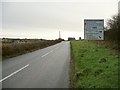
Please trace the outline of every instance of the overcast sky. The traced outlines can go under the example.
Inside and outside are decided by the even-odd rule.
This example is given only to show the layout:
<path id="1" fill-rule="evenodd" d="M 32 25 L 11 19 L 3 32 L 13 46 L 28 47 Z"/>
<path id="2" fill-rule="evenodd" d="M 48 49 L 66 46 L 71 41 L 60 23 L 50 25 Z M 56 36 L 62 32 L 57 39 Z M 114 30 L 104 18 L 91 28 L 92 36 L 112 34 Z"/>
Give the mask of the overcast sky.
<path id="1" fill-rule="evenodd" d="M 39 2 L 36 0 L 20 0 L 14 1 L 16 0 L 10 0 L 8 3 L 8 0 L 4 0 L 3 2 L 2 0 L 2 37 L 21 38 L 34 38 L 53 39 L 57 39 L 59 36 L 59 31 L 61 31 L 61 36 L 63 39 L 67 39 L 69 37 L 75 37 L 77 40 L 79 36 L 80 37 L 84 38 L 84 25 L 83 23 L 84 19 L 105 19 L 105 22 L 114 15 L 117 14 L 118 10 L 118 2 L 119 0 L 76 0 L 66 0 L 62 1 L 58 0 L 49 0 L 49 3 L 48 0 L 39 0 Z"/>

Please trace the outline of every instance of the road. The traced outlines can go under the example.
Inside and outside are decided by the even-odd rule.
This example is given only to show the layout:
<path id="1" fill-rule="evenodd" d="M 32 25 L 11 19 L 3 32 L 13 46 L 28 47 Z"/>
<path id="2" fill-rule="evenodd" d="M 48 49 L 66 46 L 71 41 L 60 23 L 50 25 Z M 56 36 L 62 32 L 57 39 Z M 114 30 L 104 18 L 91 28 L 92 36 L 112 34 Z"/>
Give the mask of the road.
<path id="1" fill-rule="evenodd" d="M 2 87 L 5 88 L 68 88 L 69 86 L 69 72 L 70 54 L 70 42 L 65 41 L 60 43 L 59 43 L 55 45 L 42 49 L 29 53 L 12 58 L 5 60 L 2 63 L 3 66 L 2 67 L 3 72 L 2 73 L 2 78 L 0 81 L 1 84 L 2 82 Z"/>

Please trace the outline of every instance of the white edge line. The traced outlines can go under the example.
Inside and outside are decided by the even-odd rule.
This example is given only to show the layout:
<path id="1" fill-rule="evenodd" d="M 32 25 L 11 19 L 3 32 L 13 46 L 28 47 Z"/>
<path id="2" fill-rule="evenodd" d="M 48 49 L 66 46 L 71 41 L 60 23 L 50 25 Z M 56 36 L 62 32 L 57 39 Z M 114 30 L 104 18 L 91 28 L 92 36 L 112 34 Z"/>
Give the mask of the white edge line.
<path id="1" fill-rule="evenodd" d="M 26 65 L 20 69 L 16 71 L 4 78 L 0 80 L 0 82 L 1 82 L 12 76 L 17 73 L 29 66 L 29 64 Z"/>

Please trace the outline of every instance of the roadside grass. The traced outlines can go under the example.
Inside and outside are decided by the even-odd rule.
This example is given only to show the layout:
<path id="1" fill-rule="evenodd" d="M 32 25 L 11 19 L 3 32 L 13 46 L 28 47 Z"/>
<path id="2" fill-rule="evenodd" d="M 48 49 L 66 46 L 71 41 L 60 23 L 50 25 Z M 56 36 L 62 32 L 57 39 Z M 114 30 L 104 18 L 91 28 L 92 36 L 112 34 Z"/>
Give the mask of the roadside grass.
<path id="1" fill-rule="evenodd" d="M 32 41 L 29 40 L 29 42 L 23 43 L 2 43 L 4 44 L 0 45 L 0 49 L 2 49 L 2 60 L 6 60 L 5 59 L 17 56 L 23 54 L 34 51 L 40 49 L 53 45 L 58 43 L 62 41 L 56 40 L 48 40 L 40 41 L 36 42 Z"/>
<path id="2" fill-rule="evenodd" d="M 99 46 L 99 47 L 95 44 L 88 41 L 82 40 L 84 41 L 73 41 L 72 40 L 71 45 L 73 60 L 75 61 L 73 61 L 75 65 L 74 66 L 75 69 L 73 73 L 74 75 L 74 79 L 72 80 L 72 84 L 71 84 L 73 88 L 118 88 L 118 59 L 120 59 L 120 58 L 117 52 L 111 50 L 103 47 L 104 46 Z"/>

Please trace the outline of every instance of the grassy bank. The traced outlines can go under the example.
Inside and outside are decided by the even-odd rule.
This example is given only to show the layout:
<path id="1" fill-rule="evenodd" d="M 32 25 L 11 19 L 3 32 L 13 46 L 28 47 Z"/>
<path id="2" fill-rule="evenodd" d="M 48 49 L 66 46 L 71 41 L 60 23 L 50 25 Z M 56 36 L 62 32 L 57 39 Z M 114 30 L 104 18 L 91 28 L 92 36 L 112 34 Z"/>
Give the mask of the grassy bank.
<path id="1" fill-rule="evenodd" d="M 116 50 L 120 52 L 120 41 L 114 40 L 105 40 L 101 41 L 92 41 L 93 43 L 98 44 L 99 42 L 99 45 L 104 46 L 106 48 Z"/>
<path id="2" fill-rule="evenodd" d="M 96 44 L 86 41 L 72 41 L 71 44 L 73 59 L 75 61 L 73 61 L 75 65 L 74 64 L 75 69 L 73 73 L 74 74 L 72 80 L 72 84 L 71 84 L 73 88 L 117 88 L 118 86 L 118 62 L 119 56 L 117 52 L 111 50 L 101 46 L 99 48 Z"/>
<path id="3" fill-rule="evenodd" d="M 0 46 L 2 49 L 2 57 L 4 61 L 7 57 L 8 58 L 13 57 L 19 55 L 29 52 L 39 49 L 41 49 L 47 47 L 51 45 L 53 45 L 62 41 L 58 40 L 41 40 L 43 41 L 37 40 L 39 41 L 35 40 L 37 41 L 27 40 L 30 42 L 20 43 L 3 43 L 2 46 Z"/>

